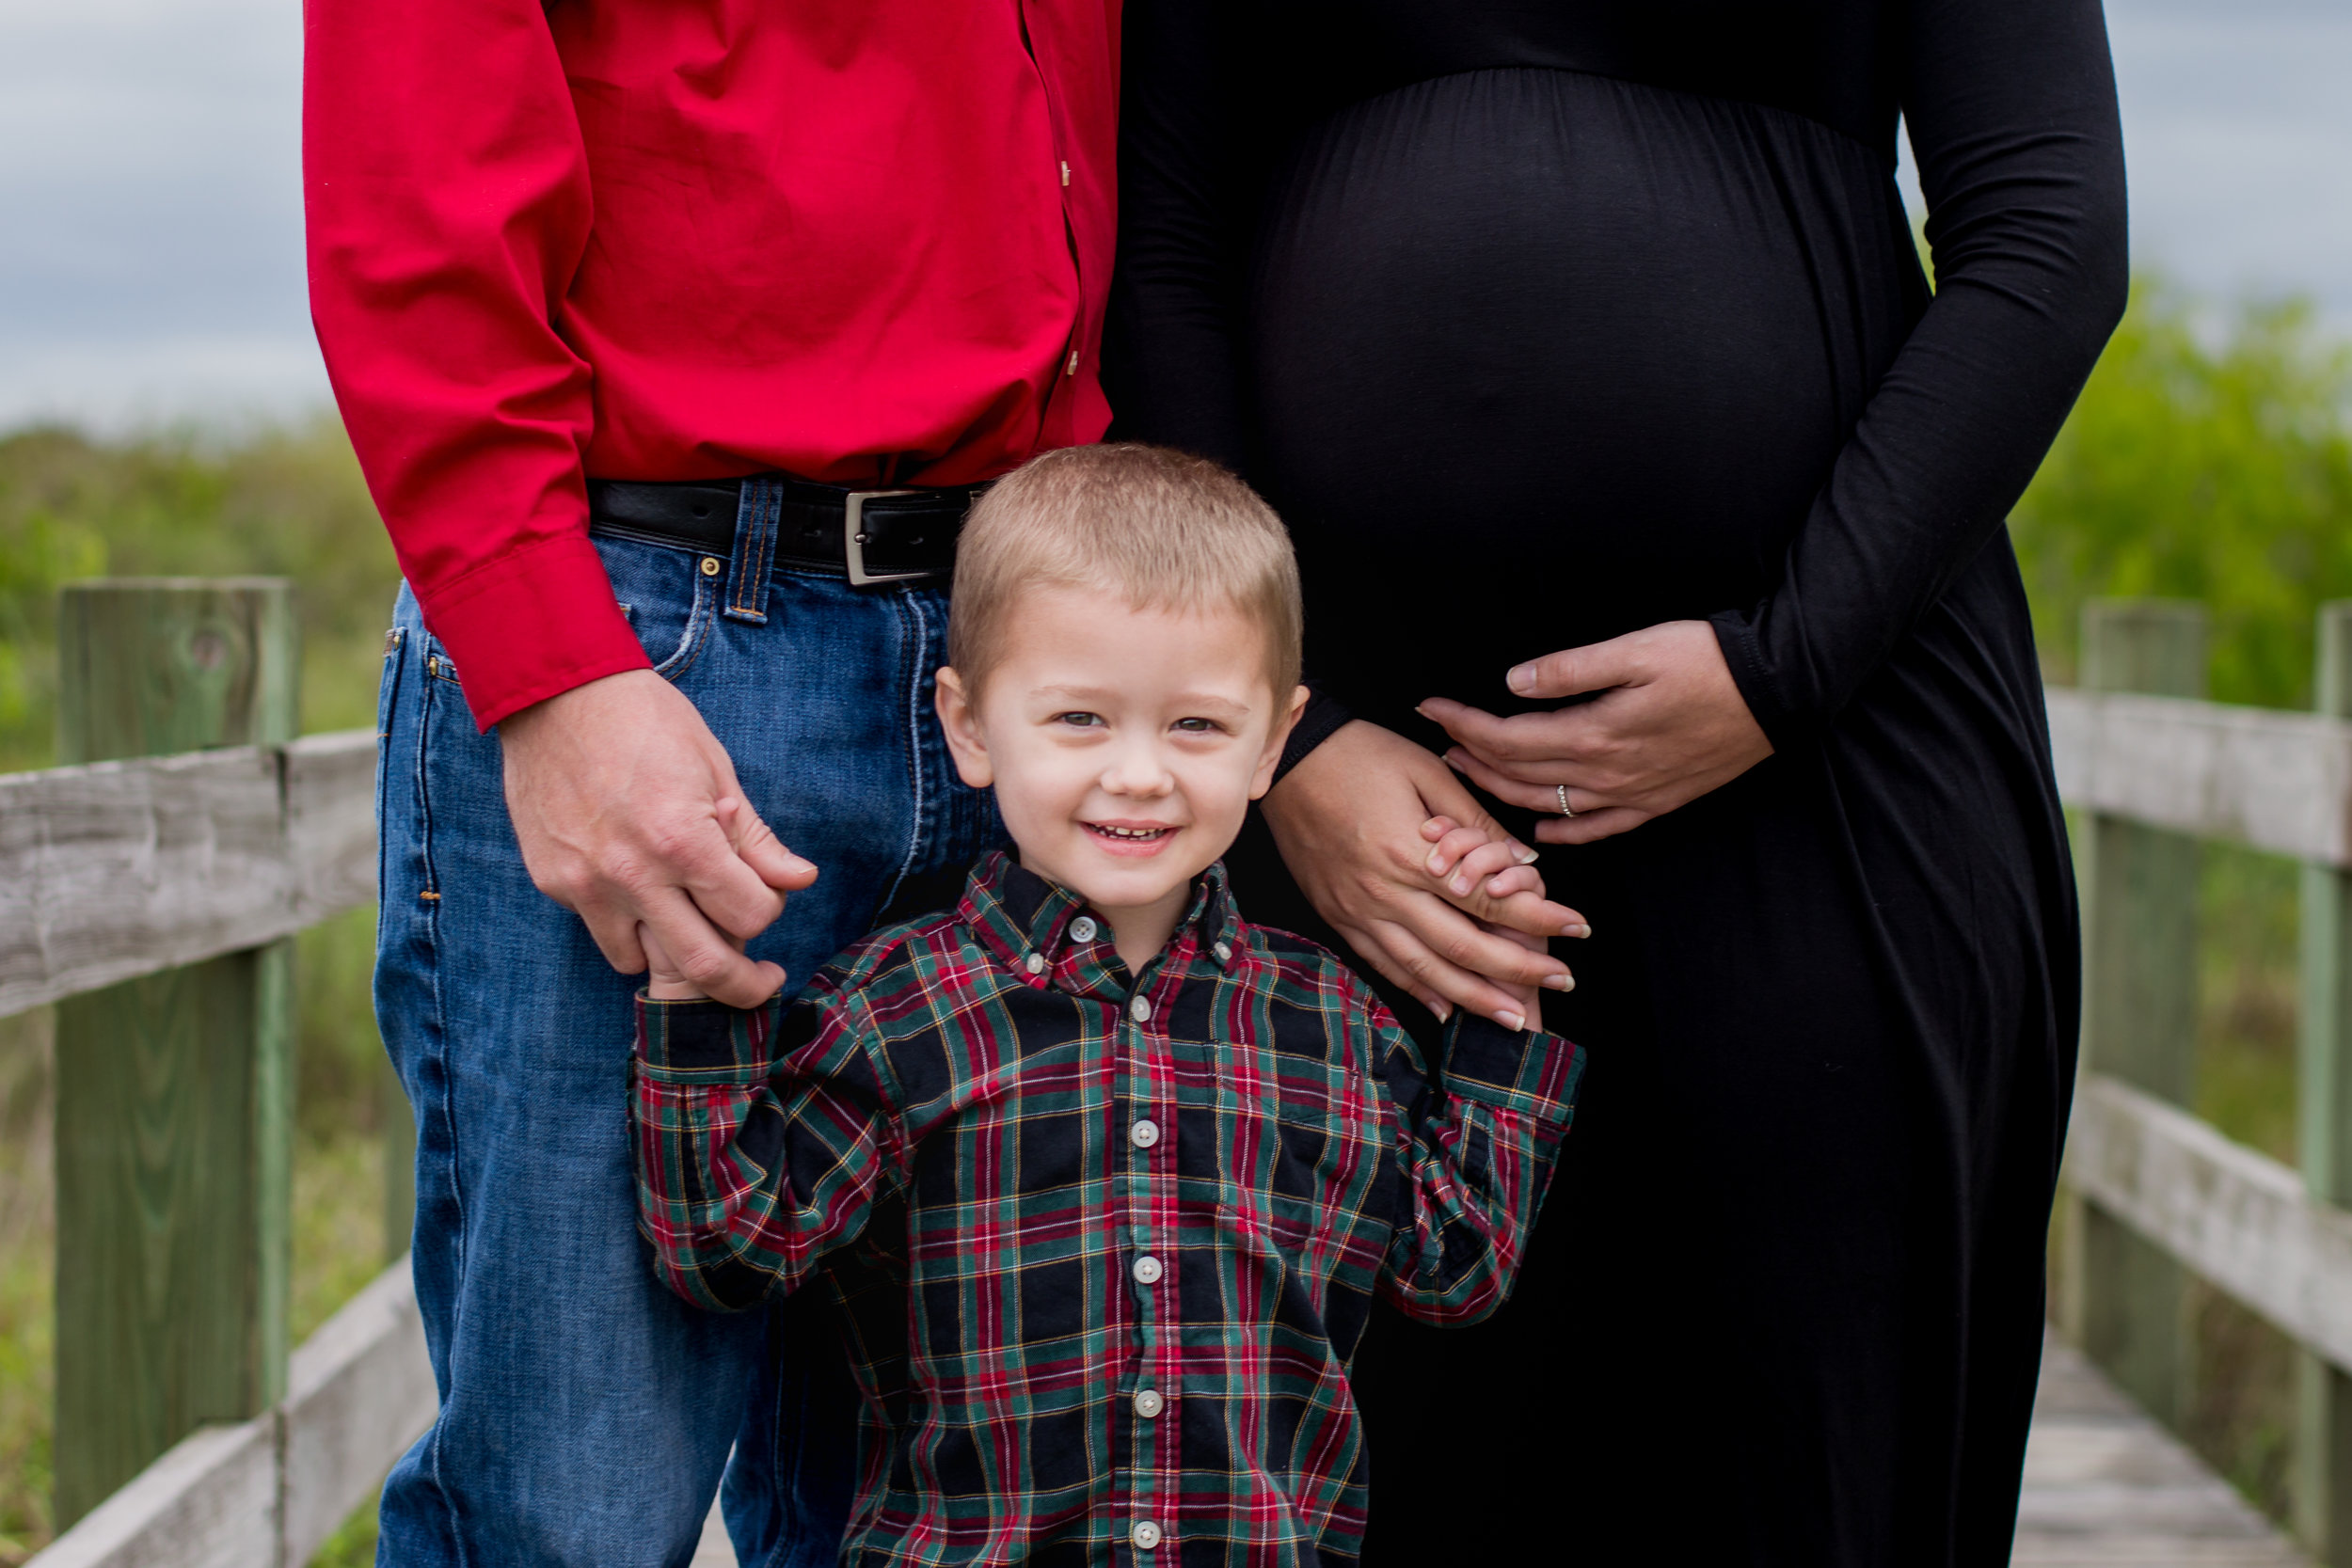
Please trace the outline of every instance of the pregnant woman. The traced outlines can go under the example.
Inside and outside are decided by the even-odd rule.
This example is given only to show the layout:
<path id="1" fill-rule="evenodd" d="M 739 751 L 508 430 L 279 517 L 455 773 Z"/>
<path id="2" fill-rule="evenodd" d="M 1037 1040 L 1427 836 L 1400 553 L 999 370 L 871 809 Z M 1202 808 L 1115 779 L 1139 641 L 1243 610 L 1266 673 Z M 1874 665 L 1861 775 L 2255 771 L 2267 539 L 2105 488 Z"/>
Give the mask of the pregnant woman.
<path id="1" fill-rule="evenodd" d="M 1398 870 L 1430 850 L 1391 781 L 1450 764 L 1548 848 L 1538 868 L 1593 929 L 1548 1018 L 1592 1052 L 1580 1125 L 1517 1299 L 1491 1325 L 1445 1338 L 1375 1321 L 1363 1354 L 1376 1560 L 1994 1567 L 2006 1561 L 2039 1355 L 2043 1235 L 2070 1093 L 2078 985 L 2074 909 L 2025 597 L 2003 525 L 2118 318 L 2125 293 L 2123 182 L 2111 69 L 2095 0 L 1129 0 L 1116 404 L 1121 433 L 1216 454 L 1256 480 L 1293 526 L 1308 584 L 1314 746 L 1267 799 L 1275 857 L 1235 868 L 1252 914 L 1348 939 L 1359 962 L 1423 1001 L 1463 992 L 1394 915 Z M 1937 280 L 1931 293 L 1894 178 L 1900 130 L 1915 150 Z"/>

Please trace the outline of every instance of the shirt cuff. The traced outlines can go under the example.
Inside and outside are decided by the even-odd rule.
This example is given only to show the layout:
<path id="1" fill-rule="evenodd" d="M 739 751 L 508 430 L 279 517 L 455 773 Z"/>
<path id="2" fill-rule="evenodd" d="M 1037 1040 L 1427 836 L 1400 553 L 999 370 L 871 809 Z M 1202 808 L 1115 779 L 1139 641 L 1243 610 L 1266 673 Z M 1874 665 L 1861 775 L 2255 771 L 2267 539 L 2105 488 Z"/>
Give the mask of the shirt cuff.
<path id="1" fill-rule="evenodd" d="M 1572 1117 L 1575 1097 L 1586 1061 L 1583 1048 L 1543 1030 L 1513 1031 L 1466 1009 L 1457 1009 L 1443 1037 L 1442 1084 L 1447 1094 L 1481 1101 L 1498 1109 L 1533 1116 L 1565 1126 Z"/>
<path id="2" fill-rule="evenodd" d="M 1328 694 L 1318 683 L 1308 682 L 1310 696 L 1300 718 L 1287 739 L 1272 781 L 1279 783 L 1291 769 L 1355 717 L 1345 705 Z"/>
<path id="3" fill-rule="evenodd" d="M 1740 611 L 1719 612 L 1709 619 L 1728 671 L 1740 695 L 1757 723 L 1776 751 L 1788 750 L 1808 726 L 1808 718 L 1786 700 L 1779 681 L 1774 676 L 1763 648 L 1756 616 Z"/>
<path id="4" fill-rule="evenodd" d="M 419 594 L 426 624 L 453 657 L 472 716 L 483 732 L 519 709 L 604 676 L 652 666 L 616 602 L 601 558 L 584 533 L 556 538 L 491 562 L 453 582 Z"/>
<path id="5" fill-rule="evenodd" d="M 636 999 L 637 1025 L 636 1053 L 642 1074 L 656 1081 L 677 1084 L 748 1084 L 765 1080 L 771 1069 L 775 1004 L 746 1010 L 710 1000 L 667 1001 L 651 999 L 641 990 Z"/>

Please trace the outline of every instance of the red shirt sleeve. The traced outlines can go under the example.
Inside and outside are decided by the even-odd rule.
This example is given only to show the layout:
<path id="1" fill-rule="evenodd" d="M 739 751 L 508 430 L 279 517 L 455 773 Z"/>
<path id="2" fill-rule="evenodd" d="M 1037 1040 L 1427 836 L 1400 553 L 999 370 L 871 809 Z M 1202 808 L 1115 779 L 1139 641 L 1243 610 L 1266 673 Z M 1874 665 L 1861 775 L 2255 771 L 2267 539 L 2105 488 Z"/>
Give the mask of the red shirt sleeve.
<path id="1" fill-rule="evenodd" d="M 539 0 L 418 0 L 393 7 L 360 0 L 310 0 L 306 8 L 305 174 L 311 314 L 336 395 L 375 501 L 430 628 L 456 661 L 476 723 L 485 728 L 518 708 L 601 676 L 650 664 L 619 610 L 588 532 L 582 451 L 592 433 L 591 372 L 550 325 L 589 242 L 593 207 L 586 152 L 566 80 Z"/>

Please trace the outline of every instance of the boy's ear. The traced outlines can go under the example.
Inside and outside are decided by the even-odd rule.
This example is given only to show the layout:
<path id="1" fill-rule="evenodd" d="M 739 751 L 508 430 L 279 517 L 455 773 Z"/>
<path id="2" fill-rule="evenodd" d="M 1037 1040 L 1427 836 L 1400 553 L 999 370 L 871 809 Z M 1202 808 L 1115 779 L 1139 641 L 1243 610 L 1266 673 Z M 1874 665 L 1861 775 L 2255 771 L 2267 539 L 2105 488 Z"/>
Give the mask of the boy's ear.
<path id="1" fill-rule="evenodd" d="M 960 776 L 970 788 L 988 788 L 993 783 L 993 768 L 972 699 L 959 672 L 950 666 L 942 666 L 936 673 L 934 705 Z"/>
<path id="2" fill-rule="evenodd" d="M 1310 689 L 1302 684 L 1295 689 L 1285 710 L 1279 714 L 1272 726 L 1251 784 L 1249 800 L 1261 800 L 1270 787 L 1287 740 L 1299 719 L 1310 696 Z"/>

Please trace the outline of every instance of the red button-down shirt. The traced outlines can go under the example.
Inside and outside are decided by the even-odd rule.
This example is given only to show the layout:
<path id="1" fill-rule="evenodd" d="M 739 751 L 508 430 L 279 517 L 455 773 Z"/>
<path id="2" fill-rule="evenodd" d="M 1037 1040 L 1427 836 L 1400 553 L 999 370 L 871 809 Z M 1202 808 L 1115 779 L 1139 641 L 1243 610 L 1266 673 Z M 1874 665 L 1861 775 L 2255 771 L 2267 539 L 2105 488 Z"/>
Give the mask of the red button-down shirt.
<path id="1" fill-rule="evenodd" d="M 579 684 L 649 662 L 619 612 L 586 531 L 585 477 L 679 481 L 780 469 L 822 482 L 953 484 L 994 476 L 1041 449 L 1098 439 L 1108 420 L 1096 357 L 1113 246 L 1119 0 L 308 0 L 305 149 L 311 309 L 338 401 L 401 562 L 483 724 Z"/>

